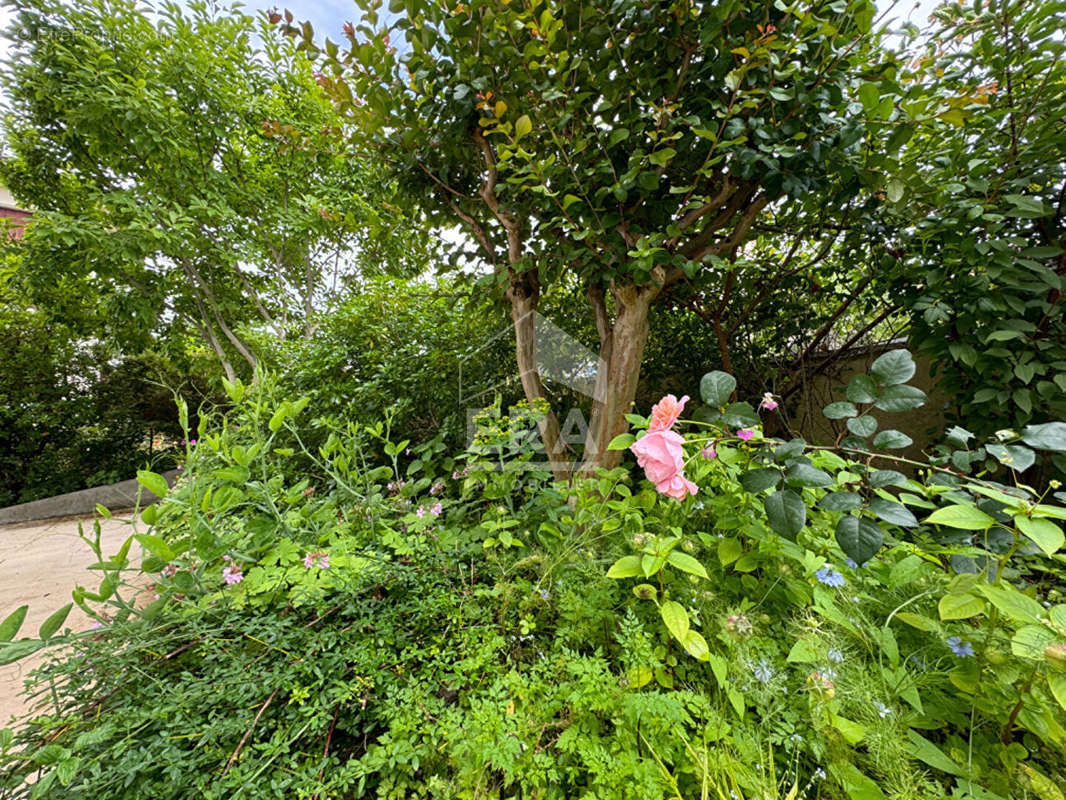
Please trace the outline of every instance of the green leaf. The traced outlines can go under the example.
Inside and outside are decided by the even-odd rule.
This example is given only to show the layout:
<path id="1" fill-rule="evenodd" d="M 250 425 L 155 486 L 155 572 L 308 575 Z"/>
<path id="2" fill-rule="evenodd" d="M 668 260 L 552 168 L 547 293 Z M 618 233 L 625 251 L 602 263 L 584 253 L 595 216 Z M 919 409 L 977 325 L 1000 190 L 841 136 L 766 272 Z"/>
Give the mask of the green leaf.
<path id="1" fill-rule="evenodd" d="M 905 184 L 898 178 L 893 178 L 888 181 L 886 194 L 890 203 L 897 203 L 904 197 L 905 189 Z"/>
<path id="2" fill-rule="evenodd" d="M 743 547 L 739 539 L 735 537 L 725 537 L 720 539 L 717 550 L 717 554 L 720 562 L 723 566 L 727 566 L 740 558 L 743 553 Z"/>
<path id="3" fill-rule="evenodd" d="M 0 625 L 0 642 L 10 642 L 18 632 L 22 625 L 28 610 L 28 605 L 23 605 L 7 616 Z"/>
<path id="4" fill-rule="evenodd" d="M 995 520 L 975 506 L 958 504 L 945 507 L 935 511 L 926 518 L 925 523 L 941 525 L 967 530 L 986 530 L 995 524 Z"/>
<path id="5" fill-rule="evenodd" d="M 618 559 L 609 569 L 607 573 L 607 578 L 620 579 L 634 577 L 643 576 L 643 571 L 641 567 L 641 556 L 631 555 Z"/>
<path id="6" fill-rule="evenodd" d="M 985 601 L 968 593 L 956 593 L 943 596 L 939 602 L 938 609 L 940 619 L 946 621 L 971 618 L 985 612 Z"/>
<path id="7" fill-rule="evenodd" d="M 677 151 L 673 148 L 667 147 L 652 153 L 649 157 L 649 161 L 656 166 L 664 166 L 677 155 Z"/>
<path id="8" fill-rule="evenodd" d="M 49 616 L 41 625 L 39 631 L 39 635 L 42 640 L 46 640 L 52 637 L 59 629 L 66 620 L 73 606 L 73 603 L 69 603 Z"/>
<path id="9" fill-rule="evenodd" d="M 1049 450 L 1059 452 L 1066 452 L 1066 422 L 1050 422 L 1043 424 L 1026 426 L 1022 432 L 1022 440 L 1030 446 L 1040 450 Z"/>
<path id="10" fill-rule="evenodd" d="M 891 386 L 906 383 L 915 373 L 916 369 L 914 361 L 910 353 L 902 348 L 884 353 L 875 360 L 870 371 L 871 375 L 884 386 Z"/>
<path id="11" fill-rule="evenodd" d="M 979 582 L 976 587 L 980 593 L 1002 613 L 1013 622 L 1027 624 L 1038 624 L 1043 614 L 1043 608 L 1040 603 L 1017 590 L 1005 582 L 999 586 L 995 586 L 986 582 Z"/>
<path id="12" fill-rule="evenodd" d="M 834 420 L 842 419 L 850 417 L 854 417 L 858 415 L 858 411 L 854 403 L 843 401 L 828 404 L 823 410 L 823 414 L 826 418 Z"/>
<path id="13" fill-rule="evenodd" d="M 1061 549 L 1066 541 L 1062 529 L 1055 523 L 1048 519 L 1036 518 L 1030 518 L 1023 515 L 1016 515 L 1013 520 L 1020 531 L 1037 545 L 1046 555 L 1051 556 Z"/>
<path id="14" fill-rule="evenodd" d="M 700 392 L 702 400 L 707 404 L 715 408 L 722 408 L 727 404 L 737 385 L 735 378 L 727 373 L 720 371 L 712 371 L 703 376 L 700 383 Z"/>
<path id="15" fill-rule="evenodd" d="M 883 543 L 883 536 L 880 526 L 867 518 L 848 515 L 839 520 L 835 530 L 835 539 L 845 554 L 861 565 L 870 560 L 880 549 Z"/>
<path id="16" fill-rule="evenodd" d="M 864 108 L 867 113 L 873 113 L 876 111 L 880 101 L 880 92 L 878 84 L 871 82 L 865 82 L 860 85 L 858 90 L 859 98 Z"/>
<path id="17" fill-rule="evenodd" d="M 669 600 L 662 603 L 660 607 L 660 614 L 668 630 L 683 646 L 690 627 L 689 616 L 683 606 L 675 601 Z"/>
<path id="18" fill-rule="evenodd" d="M 819 507 L 828 511 L 850 511 L 861 507 L 863 503 L 862 497 L 856 493 L 845 491 L 836 491 L 828 493 L 822 497 L 818 503 Z"/>
<path id="19" fill-rule="evenodd" d="M 1011 651 L 1018 657 L 1035 661 L 1044 659 L 1044 651 L 1047 646 L 1055 642 L 1056 636 L 1050 629 L 1042 625 L 1026 625 L 1018 630 L 1012 638 L 1011 643 Z"/>
<path id="20" fill-rule="evenodd" d="M 966 775 L 965 771 L 933 743 L 916 732 L 912 729 L 907 729 L 906 735 L 910 743 L 909 751 L 914 757 L 932 767 L 946 773 L 960 777 Z"/>
<path id="21" fill-rule="evenodd" d="M 134 537 L 152 554 L 168 562 L 174 558 L 175 554 L 174 552 L 161 537 L 150 534 L 135 534 Z"/>
<path id="22" fill-rule="evenodd" d="M 636 440 L 634 434 L 630 433 L 623 433 L 613 438 L 608 446 L 608 450 L 627 450 Z"/>
<path id="23" fill-rule="evenodd" d="M 869 505 L 869 511 L 888 523 L 904 528 L 917 527 L 918 521 L 910 510 L 901 504 L 878 497 L 873 499 Z"/>
<path id="24" fill-rule="evenodd" d="M 923 391 L 915 387 L 900 384 L 888 386 L 882 393 L 874 406 L 879 409 L 892 413 L 898 413 L 912 410 L 925 404 L 926 396 Z"/>
<path id="25" fill-rule="evenodd" d="M 851 433 L 857 436 L 864 438 L 871 436 L 877 429 L 878 425 L 877 420 L 870 416 L 861 416 L 848 419 L 846 422 L 846 426 Z"/>
<path id="26" fill-rule="evenodd" d="M 814 488 L 822 488 L 834 485 L 834 480 L 829 474 L 809 464 L 797 462 L 786 470 L 785 479 L 790 485 Z"/>
<path id="27" fill-rule="evenodd" d="M 877 470 L 869 474 L 869 484 L 873 489 L 883 488 L 889 486 L 901 486 L 906 484 L 907 480 L 906 476 L 897 471 L 885 469 L 886 470 Z"/>
<path id="28" fill-rule="evenodd" d="M 702 635 L 694 630 L 688 630 L 685 639 L 681 642 L 688 653 L 698 660 L 703 661 L 709 661 L 710 657 L 708 644 Z"/>
<path id="29" fill-rule="evenodd" d="M 908 436 L 897 430 L 892 429 L 888 429 L 877 434 L 872 441 L 874 447 L 881 449 L 903 449 L 913 444 L 913 440 Z"/>
<path id="30" fill-rule="evenodd" d="M 937 622 L 927 617 L 911 612 L 901 612 L 896 614 L 895 618 L 919 630 L 930 632 L 936 632 L 938 628 Z"/>
<path id="31" fill-rule="evenodd" d="M 740 478 L 740 482 L 744 489 L 751 493 L 756 493 L 773 487 L 777 485 L 781 478 L 781 474 L 780 470 L 773 468 L 760 468 L 747 471 Z"/>
<path id="32" fill-rule="evenodd" d="M 1018 445 L 1005 446 L 993 443 L 985 446 L 986 451 L 993 456 L 1002 464 L 1017 472 L 1023 472 L 1035 463 L 1036 455 L 1031 449 Z"/>
<path id="33" fill-rule="evenodd" d="M 784 538 L 794 541 L 799 532 L 803 529 L 806 521 L 806 507 L 801 497 L 791 490 L 778 490 L 764 500 L 764 508 L 771 528 Z"/>
<path id="34" fill-rule="evenodd" d="M 676 549 L 671 551 L 667 557 L 667 562 L 679 569 L 685 572 L 705 578 L 709 577 L 705 569 L 700 562 L 690 555 Z"/>
<path id="35" fill-rule="evenodd" d="M 137 479 L 140 484 L 157 497 L 161 499 L 165 498 L 169 490 L 166 480 L 160 475 L 150 471 L 144 470 L 138 470 L 137 475 Z"/>
<path id="36" fill-rule="evenodd" d="M 876 384 L 868 375 L 856 375 L 849 383 L 846 389 L 846 397 L 852 402 L 858 404 L 867 404 L 876 402 L 878 395 Z"/>
<path id="37" fill-rule="evenodd" d="M 790 663 L 815 663 L 821 661 L 823 657 L 822 650 L 814 643 L 806 639 L 801 638 L 797 640 L 790 650 L 787 656 L 786 661 Z"/>
<path id="38" fill-rule="evenodd" d="M 856 745 L 862 740 L 865 735 L 866 729 L 860 724 L 831 712 L 830 717 L 831 724 L 840 732 L 845 740 L 852 746 Z"/>
<path id="39" fill-rule="evenodd" d="M 1066 711 L 1066 674 L 1049 673 L 1047 678 L 1050 691 L 1052 695 L 1062 708 Z"/>
<path id="40" fill-rule="evenodd" d="M 530 117 L 527 115 L 522 115 L 515 121 L 515 137 L 516 141 L 519 140 L 531 132 L 533 127 Z"/>

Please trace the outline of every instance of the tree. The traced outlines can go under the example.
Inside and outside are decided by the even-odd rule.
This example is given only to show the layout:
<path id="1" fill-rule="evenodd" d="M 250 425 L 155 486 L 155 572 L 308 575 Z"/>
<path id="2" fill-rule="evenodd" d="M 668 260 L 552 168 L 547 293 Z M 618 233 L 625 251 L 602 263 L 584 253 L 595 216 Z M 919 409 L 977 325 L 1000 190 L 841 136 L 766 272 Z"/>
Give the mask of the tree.
<path id="1" fill-rule="evenodd" d="M 906 252 L 905 267 L 895 287 L 912 320 L 912 341 L 938 364 L 943 385 L 956 402 L 954 417 L 980 434 L 1066 417 L 1066 165 L 1066 129 L 1062 122 L 1066 104 L 1066 44 L 1062 40 L 1066 14 L 1061 4 L 1001 0 L 977 6 L 945 4 L 930 21 L 937 27 L 926 37 L 915 37 L 908 53 L 901 57 L 900 81 L 878 87 L 889 103 L 905 112 L 898 139 L 904 146 L 893 165 L 885 204 L 897 244 Z"/>
<path id="2" fill-rule="evenodd" d="M 598 389 L 583 455 L 585 472 L 616 464 L 621 456 L 607 446 L 625 427 L 647 338 L 649 309 L 670 287 L 729 274 L 735 257 L 762 213 L 842 181 L 852 189 L 860 183 L 863 122 L 848 111 L 862 81 L 860 68 L 871 30 L 874 6 L 865 0 L 804 6 L 778 3 L 566 3 L 430 2 L 411 0 L 391 7 L 404 15 L 389 29 L 377 29 L 379 3 L 369 2 L 363 24 L 346 26 L 347 50 L 328 40 L 318 49 L 309 25 L 284 27 L 311 53 L 325 56 L 324 84 L 361 133 L 361 143 L 380 151 L 436 220 L 462 224 L 477 244 L 479 257 L 492 268 L 485 281 L 500 290 L 512 309 L 519 373 L 531 404 L 547 394 L 537 368 L 534 317 L 543 287 L 568 275 L 582 282 L 600 339 Z M 569 466 L 552 413 L 541 423 L 542 440 L 558 477 Z M 390 32 L 406 40 L 400 51 L 390 46 Z"/>
<path id="3" fill-rule="evenodd" d="M 239 329 L 245 323 L 269 326 L 281 337 L 293 326 L 308 334 L 326 301 L 362 270 L 421 270 L 426 249 L 395 236 L 408 224 L 382 203 L 381 183 L 364 162 L 350 159 L 337 146 L 340 122 L 307 65 L 287 42 L 269 41 L 261 48 L 253 47 L 254 20 L 238 12 L 194 2 L 187 13 L 169 5 L 153 11 L 127 0 L 76 0 L 68 5 L 42 0 L 21 5 L 14 26 L 16 43 L 6 84 L 11 100 L 7 144 L 12 153 L 0 171 L 15 195 L 38 210 L 22 243 L 21 281 L 47 309 L 57 280 L 78 285 L 84 294 L 108 297 L 116 320 L 141 333 L 175 320 L 195 331 L 217 355 L 230 378 L 235 377 L 234 357 L 256 366 L 257 358 Z"/>

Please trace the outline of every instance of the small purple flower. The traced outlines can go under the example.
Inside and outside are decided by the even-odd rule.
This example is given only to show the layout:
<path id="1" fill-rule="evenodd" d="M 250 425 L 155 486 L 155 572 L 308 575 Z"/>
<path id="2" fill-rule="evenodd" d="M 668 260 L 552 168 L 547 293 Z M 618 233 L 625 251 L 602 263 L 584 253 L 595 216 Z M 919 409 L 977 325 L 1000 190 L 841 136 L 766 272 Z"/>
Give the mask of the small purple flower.
<path id="1" fill-rule="evenodd" d="M 546 589 L 541 588 L 538 592 L 541 599 L 547 601 L 550 597 L 550 592 Z"/>
<path id="2" fill-rule="evenodd" d="M 410 448 L 408 448 L 410 447 L 406 448 L 404 452 L 405 456 L 411 456 L 412 452 Z"/>
<path id="3" fill-rule="evenodd" d="M 417 516 L 421 518 L 425 516 L 426 514 L 426 510 L 424 507 L 420 506 L 415 512 Z"/>
<path id="4" fill-rule="evenodd" d="M 434 496 L 440 493 L 444 490 L 445 486 L 444 482 L 438 479 L 432 486 L 429 491 L 429 494 Z"/>
<path id="5" fill-rule="evenodd" d="M 759 407 L 768 411 L 774 411 L 779 405 L 770 392 L 765 392 Z"/>
<path id="6" fill-rule="evenodd" d="M 755 431 L 750 429 L 741 429 L 736 432 L 737 437 L 745 441 L 749 440 L 755 436 Z"/>
<path id="7" fill-rule="evenodd" d="M 717 454 L 715 447 L 712 445 L 708 445 L 702 449 L 701 453 L 703 457 L 709 460 L 716 458 Z"/>
<path id="8" fill-rule="evenodd" d="M 232 566 L 226 566 L 222 571 L 222 577 L 225 583 L 229 585 L 240 583 L 243 579 L 243 574 L 240 567 Z"/>
<path id="9" fill-rule="evenodd" d="M 430 509 L 430 514 L 436 517 L 440 516 L 442 513 L 442 505 L 439 501 Z"/>
<path id="10" fill-rule="evenodd" d="M 947 644 L 956 657 L 963 658 L 975 656 L 972 644 L 968 641 L 962 639 L 958 636 L 952 636 L 947 639 Z"/>
<path id="11" fill-rule="evenodd" d="M 817 580 L 824 585 L 831 587 L 840 587 L 845 584 L 845 580 L 842 574 L 827 567 L 824 567 L 815 573 Z"/>
<path id="12" fill-rule="evenodd" d="M 461 477 L 459 471 L 453 471 L 452 476 L 452 480 L 457 480 Z"/>
<path id="13" fill-rule="evenodd" d="M 161 574 L 163 577 L 170 578 L 174 577 L 177 571 L 176 565 L 172 564 L 168 564 L 162 569 Z"/>

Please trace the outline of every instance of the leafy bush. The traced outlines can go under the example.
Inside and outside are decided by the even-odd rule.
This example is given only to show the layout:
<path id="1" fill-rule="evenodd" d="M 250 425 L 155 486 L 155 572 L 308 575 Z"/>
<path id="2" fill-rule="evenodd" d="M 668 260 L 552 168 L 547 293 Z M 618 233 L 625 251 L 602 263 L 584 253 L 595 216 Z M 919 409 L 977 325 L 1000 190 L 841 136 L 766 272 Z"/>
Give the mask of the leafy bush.
<path id="1" fill-rule="evenodd" d="M 41 632 L 49 643 L 77 642 L 30 678 L 46 706 L 17 733 L 3 733 L 4 784 L 14 796 L 207 797 L 647 798 L 817 796 L 834 798 L 1055 797 L 1063 779 L 1066 613 L 1060 594 L 1063 509 L 1044 496 L 935 468 L 910 478 L 893 469 L 892 456 L 858 442 L 875 436 L 865 421 L 848 425 L 857 437 L 835 449 L 765 439 L 750 404 L 729 402 L 734 386 L 725 373 L 710 373 L 677 469 L 697 492 L 679 503 L 621 467 L 569 485 L 554 483 L 527 435 L 541 410 L 525 409 L 505 420 L 489 412 L 471 449 L 453 457 L 438 438 L 413 446 L 392 436 L 392 413 L 372 424 L 320 418 L 325 434 L 313 450 L 302 438 L 310 401 L 280 395 L 269 378 L 253 389 L 232 384 L 233 414 L 201 423 L 186 475 L 162 505 L 147 510 L 123 553 L 101 560 L 102 586 L 74 594 L 103 626 L 85 634 L 56 635 L 62 619 Z M 905 385 L 914 365 L 898 352 L 883 356 L 836 413 L 861 421 L 870 407 L 921 402 Z M 135 604 L 124 582 L 132 545 L 143 545 L 158 600 Z M 1021 432 L 1029 445 L 1055 450 L 1066 447 L 1058 424 Z M 5 658 L 40 646 L 40 640 L 15 640 L 18 618 L 0 624 Z M 632 415 L 634 428 L 678 434 L 667 405 L 649 419 Z M 638 444 L 628 433 L 612 446 Z"/>

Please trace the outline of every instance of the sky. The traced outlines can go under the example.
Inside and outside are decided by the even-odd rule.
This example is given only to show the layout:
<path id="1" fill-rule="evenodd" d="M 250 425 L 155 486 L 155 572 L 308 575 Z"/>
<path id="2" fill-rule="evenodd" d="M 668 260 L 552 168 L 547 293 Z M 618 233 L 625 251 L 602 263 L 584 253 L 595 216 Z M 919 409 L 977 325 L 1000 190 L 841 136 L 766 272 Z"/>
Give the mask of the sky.
<path id="1" fill-rule="evenodd" d="M 343 36 L 341 29 L 344 22 L 354 19 L 358 12 L 353 0 L 303 0 L 287 3 L 282 0 L 276 3 L 263 3 L 254 1 L 245 3 L 245 12 L 252 14 L 277 6 L 280 10 L 290 9 L 298 21 L 310 21 L 319 42 L 327 36 L 336 41 L 341 41 Z M 920 27 L 924 25 L 932 8 L 936 6 L 939 0 L 899 0 L 888 16 L 902 20 L 909 20 Z M 13 15 L 9 7 L 0 8 L 0 29 L 7 29 Z M 0 37 L 0 59 L 6 58 L 10 44 L 6 38 Z M 883 10 L 893 6 L 892 0 L 876 0 L 878 7 Z"/>

